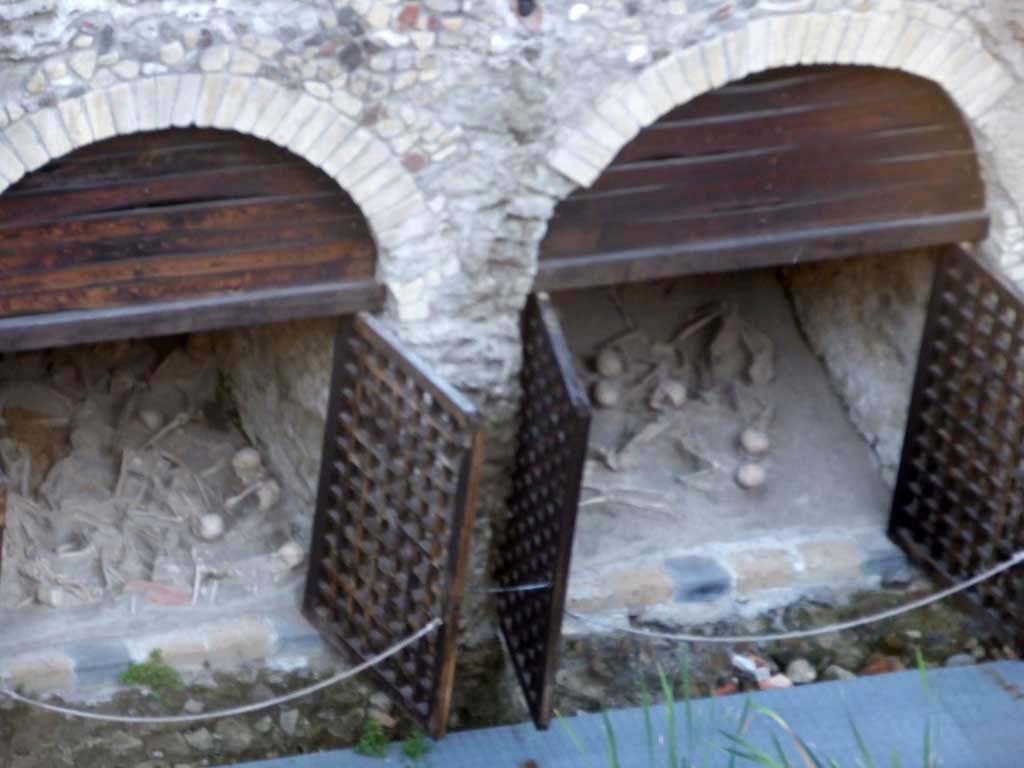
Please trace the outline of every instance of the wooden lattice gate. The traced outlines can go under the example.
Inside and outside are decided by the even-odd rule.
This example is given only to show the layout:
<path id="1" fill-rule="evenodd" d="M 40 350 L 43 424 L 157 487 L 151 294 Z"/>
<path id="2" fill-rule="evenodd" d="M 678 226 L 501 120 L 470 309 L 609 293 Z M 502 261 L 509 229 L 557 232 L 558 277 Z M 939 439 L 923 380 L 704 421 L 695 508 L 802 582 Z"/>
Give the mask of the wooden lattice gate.
<path id="1" fill-rule="evenodd" d="M 523 393 L 510 508 L 510 519 L 497 548 L 496 582 L 509 591 L 497 593 L 498 614 L 502 631 L 534 720 L 539 728 L 546 728 L 552 716 L 552 695 L 559 654 L 559 645 L 574 530 L 590 425 L 590 408 L 586 393 L 576 376 L 571 355 L 554 312 L 545 295 L 533 295 L 523 314 L 522 328 L 524 357 L 521 378 Z"/>
<path id="2" fill-rule="evenodd" d="M 337 338 L 309 572 L 303 610 L 331 645 L 358 663 L 389 649 L 436 619 L 444 621 L 440 628 L 373 669 L 378 679 L 412 717 L 437 738 L 445 733 L 453 681 L 457 619 L 464 588 L 482 447 L 480 419 L 468 400 L 436 378 L 371 317 L 343 319 Z"/>
<path id="3" fill-rule="evenodd" d="M 1024 295 L 973 256 L 956 247 L 945 248 L 938 261 L 909 414 L 901 462 L 890 518 L 890 535 L 917 562 L 946 583 L 960 582 L 1007 560 L 1024 548 Z M 984 618 L 1019 651 L 1024 650 L 1024 575 L 1016 568 L 968 590 L 968 597 Z"/>

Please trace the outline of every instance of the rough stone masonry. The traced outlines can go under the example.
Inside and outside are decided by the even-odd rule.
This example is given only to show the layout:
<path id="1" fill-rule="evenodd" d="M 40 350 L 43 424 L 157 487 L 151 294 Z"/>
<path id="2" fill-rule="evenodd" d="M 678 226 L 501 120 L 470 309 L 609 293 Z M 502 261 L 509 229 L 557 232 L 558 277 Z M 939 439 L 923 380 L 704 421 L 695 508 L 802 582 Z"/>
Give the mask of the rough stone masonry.
<path id="1" fill-rule="evenodd" d="M 485 553 L 492 519 L 500 518 L 502 464 L 510 447 L 519 360 L 518 316 L 535 273 L 538 246 L 556 202 L 578 186 L 589 184 L 639 127 L 703 91 L 762 69 L 797 63 L 853 63 L 900 68 L 941 82 L 969 118 L 983 161 L 994 227 L 983 252 L 1015 281 L 1024 280 L 1024 81 L 1024 10 L 1016 0 L 540 0 L 534 4 L 505 0 L 222 0 L 216 4 L 177 0 L 0 0 L 0 190 L 57 155 L 108 136 L 192 124 L 237 130 L 279 142 L 329 172 L 360 204 L 378 241 L 380 278 L 389 288 L 387 319 L 445 377 L 475 398 L 490 422 L 488 475 L 477 545 Z M 291 493 L 312 501 L 328 374 L 330 323 L 308 323 L 237 332 L 223 338 L 247 431 L 266 448 Z"/>

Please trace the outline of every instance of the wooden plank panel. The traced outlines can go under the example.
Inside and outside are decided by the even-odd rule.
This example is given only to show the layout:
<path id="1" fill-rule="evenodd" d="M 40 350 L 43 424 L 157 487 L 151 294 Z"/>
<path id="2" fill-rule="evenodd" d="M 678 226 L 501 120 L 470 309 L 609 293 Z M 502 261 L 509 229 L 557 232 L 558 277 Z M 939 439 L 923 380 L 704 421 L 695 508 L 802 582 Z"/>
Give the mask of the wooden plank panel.
<path id="1" fill-rule="evenodd" d="M 698 271 L 782 263 L 977 238 L 985 231 L 984 189 L 971 134 L 956 107 L 938 85 L 904 73 L 859 67 L 789 68 L 761 74 L 710 93 L 671 111 L 624 148 L 591 188 L 578 190 L 558 206 L 541 248 L 538 283 L 543 288 L 588 285 L 588 264 L 593 285 Z"/>
<path id="2" fill-rule="evenodd" d="M 262 307 L 282 290 L 300 291 L 324 284 L 333 286 L 327 298 L 300 312 L 292 300 L 285 310 L 307 317 L 318 308 L 363 301 L 369 309 L 380 293 L 367 289 L 375 274 L 375 246 L 368 226 L 351 197 L 322 171 L 272 144 L 237 134 L 206 129 L 163 131 L 117 138 L 75 151 L 23 179 L 0 197 L 0 317 L 38 316 L 33 323 L 11 325 L 40 336 L 19 341 L 15 346 L 22 349 L 56 338 L 78 338 L 59 317 L 73 315 L 88 323 L 97 322 L 99 337 L 115 331 L 111 313 L 142 305 L 175 306 L 172 315 L 190 302 L 201 301 L 196 322 L 224 323 L 224 314 L 214 308 L 219 300 L 239 310 L 239 322 L 249 311 L 238 297 L 248 292 L 263 297 L 254 301 Z M 157 328 L 182 327 L 184 319 L 155 322 L 153 313 L 138 310 L 130 317 L 144 317 Z M 339 293 L 337 286 L 348 282 L 357 288 Z"/>

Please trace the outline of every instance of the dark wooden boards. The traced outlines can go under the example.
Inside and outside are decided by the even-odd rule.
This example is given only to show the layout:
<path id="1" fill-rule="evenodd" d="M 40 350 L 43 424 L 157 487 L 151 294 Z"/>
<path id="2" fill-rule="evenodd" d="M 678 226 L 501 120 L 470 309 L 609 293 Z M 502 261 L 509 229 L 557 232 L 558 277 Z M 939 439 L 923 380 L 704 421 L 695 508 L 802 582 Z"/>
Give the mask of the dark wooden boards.
<path id="1" fill-rule="evenodd" d="M 176 129 L 115 138 L 80 149 L 32 173 L 0 195 L 0 349 L 20 349 L 135 335 L 149 335 L 378 308 L 383 290 L 374 282 L 376 249 L 367 224 L 354 201 L 318 168 L 273 144 L 232 132 L 202 129 Z"/>
<path id="2" fill-rule="evenodd" d="M 971 134 L 959 111 L 937 84 L 900 72 L 864 67 L 795 67 L 757 75 L 709 93 L 675 109 L 644 130 L 622 150 L 591 188 L 578 190 L 558 206 L 541 249 L 537 288 L 546 290 L 775 265 L 984 238 L 988 224 L 983 185 Z"/>

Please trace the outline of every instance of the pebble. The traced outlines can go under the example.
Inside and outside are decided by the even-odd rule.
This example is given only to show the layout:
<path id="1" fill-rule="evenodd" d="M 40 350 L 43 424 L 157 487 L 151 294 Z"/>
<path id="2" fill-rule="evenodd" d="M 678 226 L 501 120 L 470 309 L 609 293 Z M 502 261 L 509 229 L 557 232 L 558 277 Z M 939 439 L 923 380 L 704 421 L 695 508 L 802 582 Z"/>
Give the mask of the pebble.
<path id="1" fill-rule="evenodd" d="M 760 430 L 753 428 L 747 428 L 741 434 L 740 439 L 740 443 L 743 449 L 748 453 L 755 456 L 759 456 L 767 453 L 771 446 L 770 440 L 766 434 Z"/>
<path id="2" fill-rule="evenodd" d="M 973 654 L 969 653 L 958 653 L 947 658 L 944 663 L 944 667 L 961 667 L 974 665 L 976 661 Z"/>
<path id="3" fill-rule="evenodd" d="M 273 721 L 270 717 L 265 715 L 253 724 L 253 729 L 260 734 L 268 734 L 274 727 Z"/>
<path id="4" fill-rule="evenodd" d="M 783 674 L 775 674 L 768 678 L 758 682 L 758 686 L 762 690 L 784 689 L 793 687 L 793 682 L 790 678 Z"/>
<path id="5" fill-rule="evenodd" d="M 198 714 L 203 712 L 205 708 L 204 704 L 199 700 L 189 698 L 183 706 L 183 711 L 188 714 Z"/>
<path id="6" fill-rule="evenodd" d="M 827 666 L 823 673 L 823 678 L 826 680 L 844 680 L 856 678 L 856 675 L 852 672 L 841 666 L 834 664 Z"/>
<path id="7" fill-rule="evenodd" d="M 299 712 L 295 709 L 291 709 L 282 713 L 280 717 L 280 725 L 282 730 L 287 736 L 292 737 L 296 734 L 299 720 Z"/>
<path id="8" fill-rule="evenodd" d="M 736 482 L 745 489 L 751 490 L 763 486 L 766 480 L 766 473 L 764 469 L 760 464 L 748 463 L 740 466 L 736 475 Z"/>
<path id="9" fill-rule="evenodd" d="M 239 754 L 245 752 L 252 744 L 254 739 L 252 729 L 246 724 L 238 720 L 222 720 L 217 723 L 216 732 L 222 739 L 225 751 L 230 754 Z"/>
<path id="10" fill-rule="evenodd" d="M 796 685 L 812 683 L 816 680 L 818 676 L 815 667 L 808 660 L 801 658 L 797 658 L 790 662 L 786 668 L 785 675 Z"/>
<path id="11" fill-rule="evenodd" d="M 201 729 L 184 734 L 185 741 L 195 750 L 201 752 L 210 752 L 213 746 L 213 736 L 205 727 Z"/>

